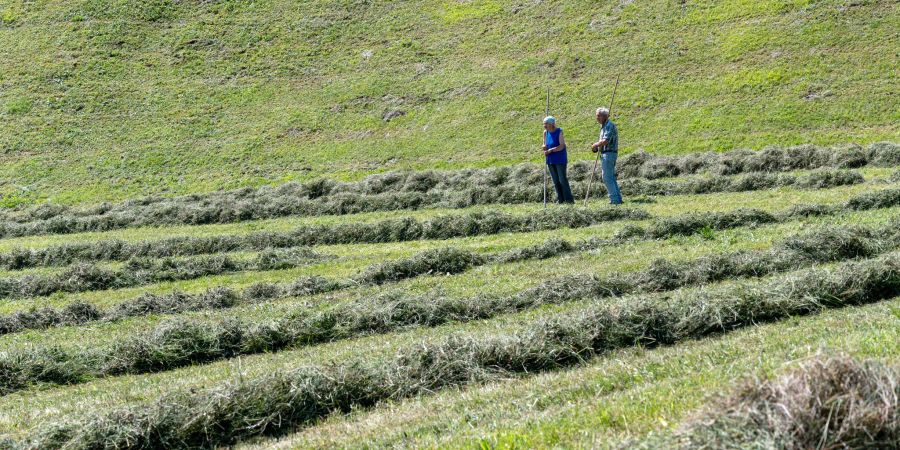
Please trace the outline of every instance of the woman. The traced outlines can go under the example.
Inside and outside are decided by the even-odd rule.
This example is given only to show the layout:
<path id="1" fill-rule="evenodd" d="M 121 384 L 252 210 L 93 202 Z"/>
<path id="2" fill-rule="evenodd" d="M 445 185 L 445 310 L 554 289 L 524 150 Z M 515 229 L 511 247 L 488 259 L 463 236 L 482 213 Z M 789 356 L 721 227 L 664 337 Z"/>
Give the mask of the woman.
<path id="1" fill-rule="evenodd" d="M 562 128 L 557 128 L 555 117 L 549 116 L 544 119 L 543 124 L 545 130 L 544 135 L 544 139 L 545 143 L 542 147 L 557 196 L 557 202 L 560 204 L 566 203 L 573 204 L 574 200 L 567 178 L 566 172 L 567 160 L 566 146 Z"/>

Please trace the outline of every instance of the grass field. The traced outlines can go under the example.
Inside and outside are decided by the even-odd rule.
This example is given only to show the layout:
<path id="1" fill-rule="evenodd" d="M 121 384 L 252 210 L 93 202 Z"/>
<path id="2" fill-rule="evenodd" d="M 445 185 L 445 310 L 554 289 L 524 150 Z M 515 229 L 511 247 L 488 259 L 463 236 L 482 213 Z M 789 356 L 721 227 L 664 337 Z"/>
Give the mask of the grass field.
<path id="1" fill-rule="evenodd" d="M 596 132 L 592 109 L 609 101 L 615 77 L 622 77 L 615 107 L 624 152 L 679 153 L 800 144 L 843 145 L 899 138 L 897 104 L 897 5 L 891 0 L 747 0 L 498 2 L 493 0 L 380 2 L 263 0 L 257 1 L 6 0 L 0 6 L 0 192 L 7 207 L 49 201 L 67 204 L 127 199 L 150 193 L 181 194 L 325 177 L 351 180 L 385 170 L 480 167 L 537 160 L 536 149 L 546 87 L 554 87 L 553 113 L 560 119 L 578 159 L 591 158 L 584 149 Z"/>
<path id="2" fill-rule="evenodd" d="M 94 448 L 900 448 L 900 111 L 897 107 L 900 7 L 887 0 L 412 1 L 394 2 L 348 1 L 0 0 L 0 449 Z M 546 87 L 553 86 L 553 107 L 571 146 L 569 171 L 575 193 L 584 196 L 592 155 L 580 151 L 594 136 L 593 108 L 607 102 L 617 75 L 621 82 L 613 110 L 623 142 L 619 170 L 626 206 L 607 206 L 601 182 L 588 205 L 542 207 L 536 137 Z"/>

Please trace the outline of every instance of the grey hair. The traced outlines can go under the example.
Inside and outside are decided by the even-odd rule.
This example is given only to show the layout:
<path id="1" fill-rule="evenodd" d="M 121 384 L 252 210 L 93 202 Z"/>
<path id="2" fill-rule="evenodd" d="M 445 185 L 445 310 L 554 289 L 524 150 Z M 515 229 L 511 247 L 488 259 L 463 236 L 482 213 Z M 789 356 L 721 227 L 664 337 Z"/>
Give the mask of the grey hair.
<path id="1" fill-rule="evenodd" d="M 601 114 L 608 117 L 610 113 L 609 109 L 605 107 L 600 107 L 596 109 L 596 114 Z"/>

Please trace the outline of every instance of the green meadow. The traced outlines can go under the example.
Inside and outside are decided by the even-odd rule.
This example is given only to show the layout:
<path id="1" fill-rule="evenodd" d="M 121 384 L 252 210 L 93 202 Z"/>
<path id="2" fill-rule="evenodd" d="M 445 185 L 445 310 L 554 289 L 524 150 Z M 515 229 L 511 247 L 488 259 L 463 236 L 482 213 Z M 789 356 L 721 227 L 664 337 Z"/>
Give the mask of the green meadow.
<path id="1" fill-rule="evenodd" d="M 803 430 L 742 422 L 749 410 L 723 410 L 727 402 L 770 382 L 790 388 L 811 363 L 846 358 L 888 374 L 887 381 L 836 373 L 844 389 L 805 411 L 822 448 L 890 448 L 900 443 L 897 403 L 900 369 L 900 218 L 899 6 L 887 0 L 444 1 L 286 0 L 0 0 L 0 372 L 0 449 L 75 448 L 720 448 L 805 448 Z M 592 159 L 587 147 L 597 132 L 593 109 L 607 104 L 619 79 L 612 119 L 619 125 L 622 155 L 648 151 L 646 167 L 665 173 L 666 156 L 768 150 L 748 158 L 803 158 L 799 145 L 811 144 L 850 156 L 821 164 L 679 172 L 676 176 L 624 176 L 636 183 L 710 183 L 708 193 L 624 196 L 629 215 L 615 216 L 602 195 L 577 206 L 548 205 L 516 197 L 530 167 L 520 166 L 477 187 L 438 183 L 466 171 L 536 163 L 546 90 L 552 89 L 551 110 L 566 131 L 570 162 Z M 352 182 L 398 170 L 398 190 L 325 193 L 318 179 Z M 319 214 L 289 206 L 330 204 L 389 205 Z M 512 195 L 460 205 L 445 199 L 502 190 Z M 822 176 L 820 185 L 763 184 L 775 177 Z M 721 439 L 705 446 L 689 444 L 704 425 Z M 229 190 L 302 183 L 291 191 Z M 431 195 L 445 200 L 403 206 L 402 199 Z M 290 237 L 323 234 L 311 245 L 291 245 Z M 840 409 L 848 397 L 864 415 Z M 852 385 L 878 386 L 881 398 Z"/>

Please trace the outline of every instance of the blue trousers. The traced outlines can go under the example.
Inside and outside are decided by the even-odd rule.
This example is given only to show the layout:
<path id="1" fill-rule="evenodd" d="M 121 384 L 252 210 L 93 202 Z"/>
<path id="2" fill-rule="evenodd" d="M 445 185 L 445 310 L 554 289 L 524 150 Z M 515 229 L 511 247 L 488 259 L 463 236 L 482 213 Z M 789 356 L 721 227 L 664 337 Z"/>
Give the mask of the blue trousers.
<path id="1" fill-rule="evenodd" d="M 601 160 L 602 178 L 608 192 L 611 204 L 621 204 L 623 203 L 619 187 L 616 178 L 616 171 L 615 167 L 618 153 L 614 152 L 601 153 Z"/>
<path id="2" fill-rule="evenodd" d="M 574 203 L 574 200 L 566 174 L 566 164 L 547 164 L 549 171 L 557 196 L 557 202 L 561 204 L 566 203 Z"/>

